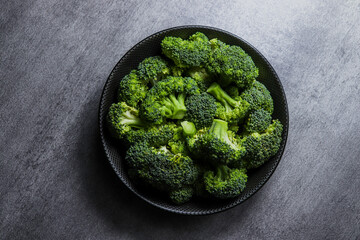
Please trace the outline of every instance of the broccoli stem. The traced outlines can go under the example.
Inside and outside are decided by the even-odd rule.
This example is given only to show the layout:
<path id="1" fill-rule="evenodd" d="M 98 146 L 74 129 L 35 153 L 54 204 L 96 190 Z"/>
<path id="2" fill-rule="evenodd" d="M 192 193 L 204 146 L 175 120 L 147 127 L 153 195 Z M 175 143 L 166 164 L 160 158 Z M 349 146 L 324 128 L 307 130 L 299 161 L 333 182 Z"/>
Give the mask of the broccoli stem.
<path id="1" fill-rule="evenodd" d="M 216 177 L 218 181 L 225 181 L 228 177 L 228 172 L 229 168 L 225 165 L 222 165 L 217 168 L 217 172 Z"/>
<path id="2" fill-rule="evenodd" d="M 207 92 L 214 96 L 225 108 L 227 112 L 231 111 L 236 104 L 237 102 L 226 93 L 221 87 L 218 83 L 214 82 L 208 89 Z"/>
<path id="3" fill-rule="evenodd" d="M 137 117 L 130 112 L 131 111 L 127 111 L 123 113 L 122 114 L 123 119 L 120 122 L 120 124 L 123 124 L 128 125 L 135 128 L 144 128 L 145 125 L 143 121 L 138 117 Z"/>
<path id="4" fill-rule="evenodd" d="M 222 141 L 228 144 L 234 148 L 236 149 L 236 147 L 230 140 L 228 134 L 228 123 L 225 121 L 217 119 L 214 119 L 212 125 L 209 130 L 210 133 L 214 135 Z"/>
<path id="5" fill-rule="evenodd" d="M 196 129 L 194 123 L 187 121 L 183 121 L 182 123 L 181 121 L 181 125 L 183 129 L 183 131 L 185 136 L 192 136 L 196 133 Z"/>
<path id="6" fill-rule="evenodd" d="M 165 116 L 172 119 L 182 119 L 184 116 L 186 112 L 185 101 L 185 94 L 181 93 L 176 97 L 175 94 L 170 94 L 170 95 L 167 100 L 166 98 L 164 101 L 165 109 Z"/>

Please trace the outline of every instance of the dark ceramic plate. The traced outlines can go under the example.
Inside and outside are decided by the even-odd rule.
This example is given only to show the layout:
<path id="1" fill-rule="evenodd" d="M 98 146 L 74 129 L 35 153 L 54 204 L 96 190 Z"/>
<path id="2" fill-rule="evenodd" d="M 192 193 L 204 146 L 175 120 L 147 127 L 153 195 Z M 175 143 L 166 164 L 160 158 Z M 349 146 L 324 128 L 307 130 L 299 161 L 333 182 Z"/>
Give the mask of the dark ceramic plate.
<path id="1" fill-rule="evenodd" d="M 279 78 L 271 65 L 261 53 L 248 43 L 239 37 L 223 30 L 204 26 L 181 26 L 161 31 L 150 36 L 138 43 L 123 56 L 112 71 L 105 84 L 101 98 L 99 113 L 99 123 L 101 139 L 106 156 L 116 173 L 124 184 L 133 192 L 138 196 L 147 202 L 155 206 L 168 211 L 181 214 L 194 215 L 202 215 L 215 213 L 223 211 L 233 207 L 245 201 L 253 195 L 264 185 L 274 172 L 283 154 L 288 134 L 288 109 L 285 94 Z M 217 38 L 226 43 L 232 45 L 237 45 L 243 48 L 252 58 L 259 70 L 259 76 L 257 80 L 263 83 L 269 89 L 274 101 L 274 109 L 273 118 L 281 121 L 284 126 L 283 137 L 280 149 L 276 155 L 259 168 L 248 172 L 248 181 L 247 186 L 240 196 L 233 199 L 225 200 L 212 200 L 194 199 L 187 203 L 182 205 L 175 205 L 170 202 L 167 197 L 158 192 L 140 187 L 134 184 L 129 178 L 126 172 L 124 161 L 124 149 L 121 148 L 120 143 L 111 138 L 106 130 L 105 123 L 105 118 L 108 110 L 111 104 L 116 101 L 116 95 L 118 86 L 121 79 L 139 64 L 144 58 L 161 54 L 160 43 L 165 36 L 175 36 L 185 38 L 198 31 L 202 32 L 210 38 Z"/>

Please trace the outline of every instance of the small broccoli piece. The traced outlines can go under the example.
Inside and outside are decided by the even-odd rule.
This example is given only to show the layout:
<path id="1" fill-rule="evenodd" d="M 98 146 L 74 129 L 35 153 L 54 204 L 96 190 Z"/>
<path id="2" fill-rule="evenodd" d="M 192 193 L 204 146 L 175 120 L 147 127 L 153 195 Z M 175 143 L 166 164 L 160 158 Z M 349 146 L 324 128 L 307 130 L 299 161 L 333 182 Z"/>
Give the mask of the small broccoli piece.
<path id="1" fill-rule="evenodd" d="M 211 75 L 207 72 L 205 68 L 197 67 L 193 67 L 188 70 L 186 74 L 190 77 L 194 79 L 197 83 L 201 91 L 204 92 L 207 90 L 213 81 L 213 79 Z"/>
<path id="2" fill-rule="evenodd" d="M 252 59 L 241 47 L 237 46 L 232 46 L 222 43 L 220 40 L 214 39 L 211 40 L 212 51 L 209 58 L 209 63 L 207 66 L 208 71 L 219 76 L 221 85 L 226 86 L 233 82 L 239 87 L 243 88 L 251 84 L 255 80 L 258 75 L 258 69 L 255 65 Z"/>
<path id="3" fill-rule="evenodd" d="M 169 148 L 172 153 L 175 154 L 181 153 L 182 154 L 185 156 L 188 156 L 189 154 L 186 143 L 185 138 L 185 134 L 184 127 L 182 126 L 179 127 L 178 126 L 174 132 L 173 138 L 169 140 L 168 145 Z M 191 126 L 190 124 L 186 124 L 188 128 L 189 131 L 192 131 Z M 180 124 L 183 125 L 183 122 Z"/>
<path id="4" fill-rule="evenodd" d="M 242 145 L 242 139 L 238 139 L 234 133 L 228 130 L 228 123 L 224 121 L 215 118 L 210 129 L 202 129 L 197 132 L 193 137 L 187 139 L 188 147 L 190 151 L 194 157 L 203 161 L 210 164 L 217 165 L 220 163 L 225 164 L 229 164 L 241 161 L 241 159 L 245 153 L 245 149 Z"/>
<path id="5" fill-rule="evenodd" d="M 175 119 L 181 119 L 185 116 L 186 110 L 185 103 L 186 97 L 200 93 L 199 89 L 196 83 L 193 79 L 186 77 L 167 77 L 167 78 L 159 82 L 149 90 L 144 100 L 141 105 L 141 109 L 140 113 L 141 117 L 152 123 L 161 124 L 166 118 Z"/>
<path id="6" fill-rule="evenodd" d="M 221 165 L 217 167 L 216 174 L 212 171 L 209 171 L 204 174 L 204 181 L 206 190 L 213 196 L 222 199 L 232 198 L 238 196 L 243 191 L 246 186 L 247 179 L 246 170 L 244 169 L 240 170 L 235 168 L 231 169 L 225 165 Z"/>
<path id="7" fill-rule="evenodd" d="M 186 109 L 187 107 L 186 119 L 194 123 L 196 128 L 201 129 L 201 128 L 210 127 L 214 119 L 217 108 L 216 102 L 215 98 L 210 95 L 206 93 L 203 93 L 199 95 L 193 95 L 186 99 L 185 103 Z"/>
<path id="8" fill-rule="evenodd" d="M 194 193 L 194 189 L 190 186 L 185 186 L 185 187 L 171 191 L 169 195 L 171 200 L 176 204 L 182 204 L 189 201 L 193 195 Z"/>
<path id="9" fill-rule="evenodd" d="M 249 116 L 245 123 L 244 127 L 245 131 L 249 133 L 253 133 L 257 132 L 260 133 L 266 130 L 271 123 L 272 118 L 270 113 L 269 112 L 262 109 L 258 109 L 260 110 L 256 110 L 250 114 L 249 115 Z"/>
<path id="10" fill-rule="evenodd" d="M 172 123 L 165 123 L 165 124 L 158 126 L 147 126 L 143 128 L 139 129 L 135 129 L 127 134 L 125 139 L 128 144 L 134 144 L 140 142 L 145 142 L 152 146 L 157 147 L 168 144 L 169 141 L 176 135 L 179 128 L 176 124 Z"/>
<path id="11" fill-rule="evenodd" d="M 142 181 L 149 184 L 155 188 L 166 191 L 170 191 L 181 188 L 185 186 L 193 184 L 198 175 L 197 169 L 194 164 L 191 158 L 184 156 L 181 154 L 173 154 L 164 146 L 157 148 L 152 147 L 145 143 L 141 142 L 130 146 L 126 154 L 125 161 L 132 170 L 134 175 L 138 176 Z"/>
<path id="12" fill-rule="evenodd" d="M 147 82 L 149 82 L 153 85 L 157 84 L 156 83 L 164 78 L 170 74 L 171 70 L 168 65 L 167 61 L 163 59 L 159 56 L 155 56 L 153 57 L 149 57 L 143 60 L 138 66 L 138 71 L 139 77 L 143 79 Z"/>
<path id="13" fill-rule="evenodd" d="M 278 152 L 282 139 L 281 134 L 282 136 L 283 126 L 279 120 L 273 120 L 273 123 L 269 125 L 267 129 L 261 134 L 256 132 L 249 135 L 245 137 L 244 145 L 247 151 L 245 157 L 244 156 L 246 168 L 250 169 L 259 167 L 263 164 Z"/>
<path id="14" fill-rule="evenodd" d="M 176 65 L 183 68 L 192 67 L 202 67 L 207 63 L 210 52 L 211 52 L 210 43 L 207 37 L 203 33 L 197 32 L 189 37 L 189 40 L 184 40 L 178 37 L 173 37 L 169 36 L 164 38 L 161 44 L 163 54 L 172 60 L 173 60 Z"/>
<path id="15" fill-rule="evenodd" d="M 252 86 L 244 90 L 244 91 L 240 96 L 240 98 L 248 102 L 250 105 L 249 111 L 255 111 L 253 110 L 263 109 L 267 111 L 271 114 L 273 113 L 273 108 L 274 110 L 273 104 L 273 100 L 270 94 L 270 93 L 265 86 L 261 83 L 257 81 L 255 81 Z"/>
<path id="16" fill-rule="evenodd" d="M 126 102 L 129 106 L 136 107 L 137 107 L 138 103 L 142 101 L 145 97 L 146 93 L 148 89 L 147 82 L 140 78 L 136 70 L 132 70 L 128 75 L 124 76 L 122 80 L 120 82 L 118 90 L 118 101 L 121 102 Z"/>
<path id="17" fill-rule="evenodd" d="M 168 143 L 169 148 L 172 153 L 174 154 L 178 154 L 180 153 L 184 155 L 184 156 L 188 156 L 189 155 L 189 151 L 187 147 L 186 141 L 184 140 L 180 140 L 174 141 L 176 140 L 170 140 Z"/>
<path id="18" fill-rule="evenodd" d="M 139 129 L 144 128 L 145 124 L 138 116 L 139 114 L 137 109 L 127 105 L 124 101 L 119 103 L 115 103 L 110 106 L 107 116 L 107 125 L 110 132 L 113 137 L 120 139 L 124 139 L 129 132 L 134 129 Z"/>
<path id="19" fill-rule="evenodd" d="M 219 84 L 214 82 L 209 88 L 207 92 L 214 96 L 221 104 L 217 104 L 217 108 L 216 117 L 217 117 L 226 121 L 230 123 L 239 123 L 246 115 L 248 111 L 249 107 L 249 103 L 239 97 L 236 100 L 232 98 L 221 88 Z"/>
<path id="20" fill-rule="evenodd" d="M 184 68 L 181 68 L 175 65 L 171 65 L 170 67 L 171 71 L 171 75 L 170 73 L 171 76 L 179 77 L 183 76 L 184 72 Z"/>

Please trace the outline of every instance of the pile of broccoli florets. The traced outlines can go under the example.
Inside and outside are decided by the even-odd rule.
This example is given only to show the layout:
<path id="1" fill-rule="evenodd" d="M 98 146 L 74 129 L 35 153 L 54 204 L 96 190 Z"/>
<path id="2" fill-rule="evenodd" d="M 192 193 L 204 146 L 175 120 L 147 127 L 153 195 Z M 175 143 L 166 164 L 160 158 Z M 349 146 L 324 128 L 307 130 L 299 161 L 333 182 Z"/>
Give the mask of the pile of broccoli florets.
<path id="1" fill-rule="evenodd" d="M 130 177 L 137 183 L 152 187 L 165 192 L 174 203 L 181 204 L 188 201 L 194 196 L 208 198 L 213 197 L 223 199 L 236 197 L 244 190 L 247 180 L 247 170 L 259 167 L 279 151 L 283 127 L 280 121 L 272 119 L 273 101 L 270 93 L 263 84 L 256 80 L 258 76 L 258 69 L 249 55 L 240 46 L 231 46 L 217 39 L 210 39 L 202 33 L 197 32 L 185 40 L 178 37 L 165 37 L 161 44 L 163 56 L 157 56 L 146 58 L 133 70 L 120 81 L 117 97 L 118 102 L 111 105 L 107 117 L 108 128 L 113 137 L 121 140 L 127 147 L 125 159 Z"/>

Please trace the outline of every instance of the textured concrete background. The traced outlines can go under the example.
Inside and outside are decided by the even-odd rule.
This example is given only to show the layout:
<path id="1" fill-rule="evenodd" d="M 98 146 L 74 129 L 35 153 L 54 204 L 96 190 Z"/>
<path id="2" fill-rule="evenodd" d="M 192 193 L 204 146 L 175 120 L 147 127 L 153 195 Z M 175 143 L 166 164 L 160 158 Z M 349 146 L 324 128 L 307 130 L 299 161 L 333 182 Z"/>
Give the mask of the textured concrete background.
<path id="1" fill-rule="evenodd" d="M 319 0 L 293 1 L 208 1 L 180 0 L 136 1 L 14 0 L 10 1 L 0 0 L 0 235 L 1 239 L 243 239 L 360 239 L 360 90 L 360 1 L 323 1 Z M 107 163 L 99 143 L 97 124 L 98 103 L 106 78 L 121 56 L 138 41 L 155 32 L 170 27 L 187 24 L 199 24 L 217 27 L 239 35 L 260 50 L 274 67 L 282 81 L 287 95 L 290 113 L 290 127 L 288 143 L 280 165 L 268 183 L 254 196 L 242 205 L 220 214 L 201 217 L 179 216 L 159 210 L 142 202 L 123 186 Z"/>

